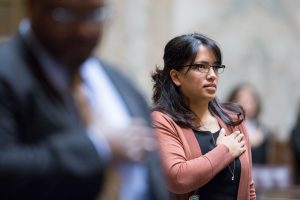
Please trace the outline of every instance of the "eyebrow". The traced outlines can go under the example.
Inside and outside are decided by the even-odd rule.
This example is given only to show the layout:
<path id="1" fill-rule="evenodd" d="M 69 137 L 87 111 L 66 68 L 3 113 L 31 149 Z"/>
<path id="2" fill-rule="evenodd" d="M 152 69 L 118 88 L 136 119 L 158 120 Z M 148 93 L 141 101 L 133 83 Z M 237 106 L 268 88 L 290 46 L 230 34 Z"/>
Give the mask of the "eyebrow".
<path id="1" fill-rule="evenodd" d="M 210 64 L 208 61 L 196 61 L 192 64 Z M 216 61 L 211 64 L 218 64 L 217 63 L 217 61 Z"/>

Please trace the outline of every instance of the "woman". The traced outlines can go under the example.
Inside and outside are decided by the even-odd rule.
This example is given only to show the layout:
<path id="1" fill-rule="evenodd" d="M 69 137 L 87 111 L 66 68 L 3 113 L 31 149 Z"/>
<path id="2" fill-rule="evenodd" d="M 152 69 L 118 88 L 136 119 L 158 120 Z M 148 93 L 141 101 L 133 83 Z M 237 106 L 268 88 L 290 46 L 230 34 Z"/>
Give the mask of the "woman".
<path id="1" fill-rule="evenodd" d="M 246 113 L 245 124 L 249 134 L 249 138 L 251 147 L 252 157 L 253 164 L 266 164 L 271 162 L 267 159 L 270 152 L 268 152 L 270 148 L 271 138 L 272 133 L 259 121 L 259 116 L 261 109 L 261 101 L 258 95 L 253 86 L 247 83 L 241 83 L 237 87 L 233 89 L 229 97 L 228 101 L 237 103 L 242 106 Z"/>
<path id="2" fill-rule="evenodd" d="M 256 196 L 251 173 L 251 153 L 249 145 L 248 136 L 243 124 L 244 112 L 238 105 L 232 104 L 220 105 L 216 99 L 216 94 L 219 75 L 225 67 L 222 63 L 221 51 L 214 41 L 203 35 L 195 33 L 174 38 L 166 45 L 164 53 L 164 67 L 161 71 L 158 67 L 152 77 L 154 81 L 153 94 L 154 107 L 152 114 L 153 121 L 157 136 L 165 173 L 168 181 L 169 190 L 173 193 L 173 199 L 194 199 L 215 200 L 220 199 L 224 200 L 235 199 L 241 200 L 256 199 Z"/>

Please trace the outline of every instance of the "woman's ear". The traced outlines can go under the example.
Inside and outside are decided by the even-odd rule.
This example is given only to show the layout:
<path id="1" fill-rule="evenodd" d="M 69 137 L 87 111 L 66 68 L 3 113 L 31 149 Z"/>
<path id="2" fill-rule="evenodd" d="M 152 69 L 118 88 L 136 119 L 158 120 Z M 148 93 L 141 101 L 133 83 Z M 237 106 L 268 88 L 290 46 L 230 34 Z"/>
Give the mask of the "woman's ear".
<path id="1" fill-rule="evenodd" d="M 180 86 L 181 85 L 180 76 L 179 72 L 177 70 L 173 69 L 170 71 L 170 76 L 173 82 L 176 86 Z"/>

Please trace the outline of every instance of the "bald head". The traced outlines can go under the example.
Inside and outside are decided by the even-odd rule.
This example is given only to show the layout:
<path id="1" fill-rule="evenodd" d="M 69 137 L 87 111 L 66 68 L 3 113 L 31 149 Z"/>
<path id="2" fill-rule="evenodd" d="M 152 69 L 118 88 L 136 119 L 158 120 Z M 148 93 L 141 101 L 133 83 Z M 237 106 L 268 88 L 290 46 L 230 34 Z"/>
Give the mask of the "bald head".
<path id="1" fill-rule="evenodd" d="M 34 34 L 46 50 L 65 65 L 72 68 L 77 67 L 88 57 L 89 57 L 102 35 L 105 10 L 105 0 L 27 0 L 28 12 Z"/>

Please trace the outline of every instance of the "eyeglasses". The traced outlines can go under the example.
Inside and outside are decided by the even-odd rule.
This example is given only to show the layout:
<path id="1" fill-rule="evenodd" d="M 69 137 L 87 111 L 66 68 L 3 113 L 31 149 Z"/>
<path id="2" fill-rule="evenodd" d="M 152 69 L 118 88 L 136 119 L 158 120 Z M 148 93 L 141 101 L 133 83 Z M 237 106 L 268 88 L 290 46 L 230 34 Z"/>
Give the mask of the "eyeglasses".
<path id="1" fill-rule="evenodd" d="M 223 73 L 224 69 L 225 69 L 225 65 L 217 64 L 213 64 L 211 65 L 206 63 L 203 63 L 199 64 L 193 64 L 182 66 L 183 67 L 190 67 L 191 69 L 196 70 L 202 73 L 208 73 L 211 67 L 213 70 L 216 74 L 220 74 Z"/>
<path id="2" fill-rule="evenodd" d="M 52 19 L 58 22 L 65 23 L 70 23 L 74 22 L 78 20 L 85 20 L 95 22 L 103 22 L 108 18 L 109 14 L 109 13 L 107 9 L 108 8 L 102 7 L 91 10 L 83 12 L 80 12 L 65 8 L 61 7 L 57 7 L 59 8 L 55 8 L 51 13 Z"/>

